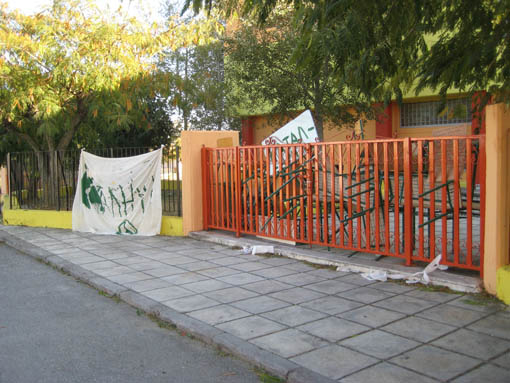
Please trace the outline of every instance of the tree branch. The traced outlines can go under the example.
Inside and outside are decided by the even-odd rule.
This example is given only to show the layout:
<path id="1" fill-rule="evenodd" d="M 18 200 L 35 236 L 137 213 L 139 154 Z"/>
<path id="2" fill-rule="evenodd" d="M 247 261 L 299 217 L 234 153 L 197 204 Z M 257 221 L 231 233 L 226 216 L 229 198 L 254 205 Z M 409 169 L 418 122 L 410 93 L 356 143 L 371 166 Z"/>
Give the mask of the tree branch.
<path id="1" fill-rule="evenodd" d="M 77 96 L 77 109 L 76 113 L 73 118 L 71 123 L 71 127 L 63 136 L 60 140 L 58 144 L 56 149 L 59 151 L 63 151 L 68 147 L 78 128 L 86 116 L 87 112 L 87 108 L 85 105 L 85 98 L 82 96 Z"/>

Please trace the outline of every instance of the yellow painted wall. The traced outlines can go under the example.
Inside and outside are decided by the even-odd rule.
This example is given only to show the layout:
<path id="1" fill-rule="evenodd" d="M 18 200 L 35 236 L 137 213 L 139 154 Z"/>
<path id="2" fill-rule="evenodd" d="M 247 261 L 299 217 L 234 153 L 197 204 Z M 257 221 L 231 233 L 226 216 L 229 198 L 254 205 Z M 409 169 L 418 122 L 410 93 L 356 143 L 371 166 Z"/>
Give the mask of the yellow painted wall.
<path id="1" fill-rule="evenodd" d="M 509 254 L 510 248 L 510 156 L 510 110 L 503 104 L 487 105 L 486 112 L 486 198 L 484 258 L 484 285 L 487 291 L 492 294 L 497 294 L 497 270 L 501 267 L 510 264 Z"/>
<path id="2" fill-rule="evenodd" d="M 181 135 L 181 156 L 183 165 L 182 170 L 182 197 L 183 219 L 183 234 L 187 236 L 189 232 L 203 229 L 202 179 L 201 166 L 201 150 L 203 146 L 208 147 L 226 147 L 239 145 L 239 132 L 235 131 L 184 131 Z"/>
<path id="3" fill-rule="evenodd" d="M 167 216 L 162 216 L 161 230 L 160 235 L 167 236 L 184 236 L 183 227 L 183 217 Z"/>
<path id="4" fill-rule="evenodd" d="M 39 227 L 54 228 L 66 229 L 72 229 L 72 212 L 68 211 L 32 210 L 12 209 L 14 210 L 4 209 L 3 213 L 4 225 Z"/>
<path id="5" fill-rule="evenodd" d="M 5 208 L 3 212 L 4 225 L 39 227 L 66 229 L 72 229 L 72 211 L 31 210 L 15 209 L 12 210 Z M 182 217 L 166 216 L 162 216 L 161 231 L 160 235 L 171 236 L 183 236 L 182 223 Z"/>
<path id="6" fill-rule="evenodd" d="M 498 298 L 508 305 L 510 305 L 510 266 L 502 266 L 497 271 L 497 294 Z"/>

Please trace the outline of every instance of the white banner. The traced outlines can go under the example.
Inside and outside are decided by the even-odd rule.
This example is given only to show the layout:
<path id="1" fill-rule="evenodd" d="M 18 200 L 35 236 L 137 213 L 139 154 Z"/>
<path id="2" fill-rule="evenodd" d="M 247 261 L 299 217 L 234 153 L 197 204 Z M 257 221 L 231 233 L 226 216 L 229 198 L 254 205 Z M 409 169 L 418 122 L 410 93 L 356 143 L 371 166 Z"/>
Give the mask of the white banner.
<path id="1" fill-rule="evenodd" d="M 307 110 L 262 141 L 262 145 L 288 144 L 307 143 L 314 143 L 319 141 L 317 131 L 310 111 Z"/>
<path id="2" fill-rule="evenodd" d="M 161 168 L 162 150 L 160 149 L 149 153 L 125 158 L 106 158 L 93 155 L 84 151 L 81 152 L 78 179 L 72 214 L 72 226 L 74 231 L 78 231 L 105 234 L 155 235 L 160 233 L 162 213 L 161 196 Z"/>

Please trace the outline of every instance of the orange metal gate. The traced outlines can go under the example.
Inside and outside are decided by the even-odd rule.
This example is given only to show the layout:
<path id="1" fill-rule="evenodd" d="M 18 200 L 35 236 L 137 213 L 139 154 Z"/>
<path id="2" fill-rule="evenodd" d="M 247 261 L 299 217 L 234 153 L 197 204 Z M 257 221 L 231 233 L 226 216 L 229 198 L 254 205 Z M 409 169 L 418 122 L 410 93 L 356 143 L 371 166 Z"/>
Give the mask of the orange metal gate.
<path id="1" fill-rule="evenodd" d="M 239 237 L 242 233 L 402 258 L 408 266 L 414 261 L 431 262 L 438 254 L 443 254 L 442 263 L 449 266 L 482 271 L 483 255 L 485 191 L 485 136 L 473 136 L 353 141 L 309 144 L 254 146 L 225 148 L 203 148 L 202 157 L 204 228 L 234 231 Z"/>

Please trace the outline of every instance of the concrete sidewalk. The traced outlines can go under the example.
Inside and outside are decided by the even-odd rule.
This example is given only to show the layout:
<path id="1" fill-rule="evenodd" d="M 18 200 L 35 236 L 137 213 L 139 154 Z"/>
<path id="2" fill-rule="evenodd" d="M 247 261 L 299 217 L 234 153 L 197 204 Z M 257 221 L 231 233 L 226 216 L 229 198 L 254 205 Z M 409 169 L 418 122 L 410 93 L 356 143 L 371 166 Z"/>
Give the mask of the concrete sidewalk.
<path id="1" fill-rule="evenodd" d="M 474 296 L 440 292 L 392 283 L 370 282 L 355 274 L 316 268 L 293 259 L 241 255 L 241 251 L 188 238 L 107 236 L 79 233 L 63 230 L 0 226 L 0 239 L 17 248 L 59 267 L 98 288 L 119 296 L 127 302 L 173 323 L 179 328 L 292 382 L 434 382 L 480 382 L 510 382 L 510 312 L 505 306 Z"/>

